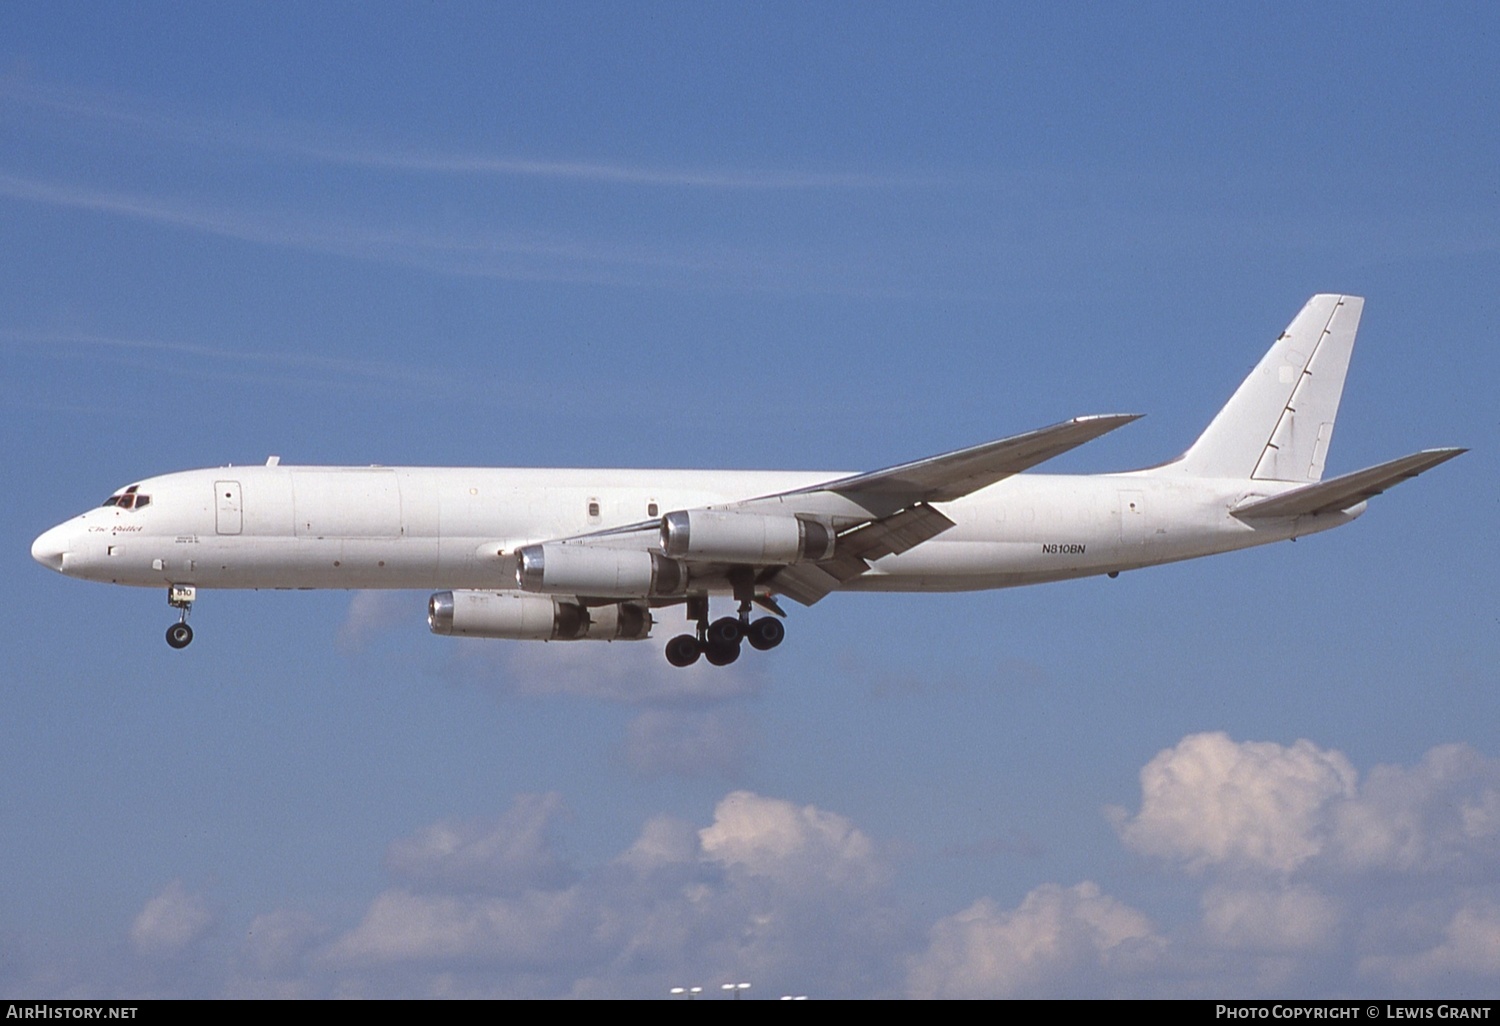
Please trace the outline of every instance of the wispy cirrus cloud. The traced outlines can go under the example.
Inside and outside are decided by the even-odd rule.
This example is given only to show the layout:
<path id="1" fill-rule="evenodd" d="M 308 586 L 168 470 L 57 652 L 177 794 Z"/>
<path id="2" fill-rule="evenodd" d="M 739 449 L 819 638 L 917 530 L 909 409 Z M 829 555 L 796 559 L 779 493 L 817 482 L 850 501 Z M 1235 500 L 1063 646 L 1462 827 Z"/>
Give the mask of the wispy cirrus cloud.
<path id="1" fill-rule="evenodd" d="M 63 209 L 81 210 L 242 242 L 401 267 L 449 277 L 521 282 L 586 284 L 655 289 L 723 289 L 795 294 L 900 295 L 914 292 L 886 270 L 847 259 L 800 255 L 771 248 L 721 244 L 691 239 L 667 241 L 655 236 L 648 241 L 587 238 L 547 229 L 506 229 L 473 223 L 458 232 L 340 219 L 293 210 L 258 209 L 58 182 L 0 171 L 0 197 Z"/>
<path id="2" fill-rule="evenodd" d="M 185 145 L 231 147 L 272 156 L 347 167 L 454 176 L 540 178 L 588 184 L 731 191 L 873 190 L 938 185 L 942 180 L 932 175 L 892 175 L 843 170 L 804 170 L 765 168 L 677 167 L 604 159 L 563 159 L 511 154 L 486 154 L 401 146 L 384 146 L 354 139 L 330 144 L 326 127 L 284 124 L 250 128 L 210 119 L 150 109 L 138 101 L 35 83 L 9 82 L 0 91 L 6 104 L 109 125 Z"/>
<path id="3" fill-rule="evenodd" d="M 630 275 L 631 268 L 674 272 L 683 277 L 701 276 L 706 269 L 724 268 L 736 259 L 731 255 L 675 254 L 647 246 L 573 239 L 537 231 L 508 233 L 499 230 L 462 236 L 402 228 L 316 220 L 270 211 L 253 211 L 54 182 L 0 172 L 0 196 L 54 207 L 84 210 L 247 242 L 405 266 L 446 275 L 511 280 L 589 282 L 603 284 L 648 284 L 652 279 L 642 274 Z"/>
<path id="4" fill-rule="evenodd" d="M 245 380 L 315 389 L 378 386 L 405 393 L 415 387 L 453 392 L 464 387 L 461 381 L 414 366 L 372 359 L 321 356 L 309 351 L 272 352 L 158 339 L 121 337 L 90 332 L 0 329 L 0 345 L 23 349 L 52 357 L 83 351 L 108 352 L 123 360 L 142 358 L 164 372 L 219 379 Z M 352 618 L 340 640 L 356 646 L 369 633 L 363 622 Z M 359 609 L 362 614 L 370 613 L 374 607 Z"/>

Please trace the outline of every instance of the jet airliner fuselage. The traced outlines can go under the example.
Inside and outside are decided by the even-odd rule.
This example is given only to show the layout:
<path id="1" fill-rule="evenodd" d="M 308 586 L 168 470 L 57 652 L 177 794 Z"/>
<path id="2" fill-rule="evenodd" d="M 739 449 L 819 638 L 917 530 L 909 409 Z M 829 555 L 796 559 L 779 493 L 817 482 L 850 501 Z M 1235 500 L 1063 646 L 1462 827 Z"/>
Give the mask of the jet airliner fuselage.
<path id="1" fill-rule="evenodd" d="M 525 545 L 588 534 L 604 527 L 660 518 L 650 510 L 709 509 L 853 475 L 828 472 L 269 466 L 186 471 L 143 480 L 132 487 L 151 500 L 143 509 L 95 508 L 45 533 L 32 546 L 36 561 L 77 578 L 142 587 L 411 589 L 515 587 L 515 553 Z M 1229 512 L 1249 497 L 1268 497 L 1289 489 L 1275 484 L 1251 490 L 1244 481 L 1194 481 L 1191 487 L 1136 472 L 1100 476 L 1017 475 L 939 508 L 956 526 L 912 549 L 880 558 L 842 590 L 939 591 L 993 589 L 1126 570 L 1277 541 L 1338 526 L 1362 513 L 1364 503 L 1334 515 L 1246 523 Z M 731 592 L 727 579 L 703 581 L 709 593 Z"/>
<path id="2" fill-rule="evenodd" d="M 503 638 L 636 640 L 650 635 L 652 608 L 683 603 L 698 630 L 668 642 L 668 660 L 684 666 L 703 654 L 719 665 L 738 657 L 741 639 L 768 649 L 782 640 L 780 595 L 809 605 L 835 590 L 956 591 L 1010 587 L 1127 570 L 1289 539 L 1342 525 L 1361 515 L 1367 497 L 1459 454 L 1461 449 L 1430 450 L 1325 482 L 1321 473 L 1363 300 L 1332 295 L 1313 298 L 1192 448 L 1175 461 L 1146 470 L 1091 476 L 1022 474 L 1032 466 L 1135 419 L 1131 414 L 1082 417 L 1030 433 L 867 474 L 816 472 L 282 466 L 274 456 L 267 464 L 181 472 L 141 480 L 36 539 L 34 559 L 66 575 L 124 585 L 165 588 L 182 617 L 167 633 L 175 648 L 192 640 L 185 618 L 198 588 L 442 589 L 429 601 L 429 621 L 437 633 Z M 740 615 L 709 622 L 708 596 L 732 595 Z M 749 618 L 757 603 L 777 616 Z"/>

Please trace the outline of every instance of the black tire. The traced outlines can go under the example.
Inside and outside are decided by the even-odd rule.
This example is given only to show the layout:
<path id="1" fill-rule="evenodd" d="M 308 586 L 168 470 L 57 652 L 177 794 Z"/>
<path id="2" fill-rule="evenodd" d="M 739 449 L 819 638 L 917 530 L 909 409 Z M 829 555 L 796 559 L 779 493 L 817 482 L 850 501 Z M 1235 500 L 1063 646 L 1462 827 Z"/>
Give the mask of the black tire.
<path id="1" fill-rule="evenodd" d="M 785 639 L 785 629 L 782 623 L 778 618 L 767 616 L 758 619 L 751 623 L 747 635 L 747 639 L 754 648 L 761 651 L 766 651 L 776 647 Z"/>
<path id="2" fill-rule="evenodd" d="M 701 652 L 700 646 L 696 638 L 691 635 L 684 634 L 672 638 L 666 645 L 665 652 L 668 662 L 675 667 L 688 667 L 697 661 Z"/>
<path id="3" fill-rule="evenodd" d="M 738 659 L 741 651 L 739 644 L 729 645 L 720 645 L 710 644 L 705 651 L 705 656 L 710 664 L 717 666 L 727 666 Z"/>
<path id="4" fill-rule="evenodd" d="M 724 617 L 713 622 L 707 630 L 707 641 L 710 646 L 732 647 L 737 646 L 744 636 L 744 627 L 738 619 L 733 617 Z"/>
<path id="5" fill-rule="evenodd" d="M 175 649 L 181 649 L 187 647 L 193 639 L 193 630 L 185 623 L 178 623 L 170 626 L 166 632 L 166 640 L 169 646 Z"/>

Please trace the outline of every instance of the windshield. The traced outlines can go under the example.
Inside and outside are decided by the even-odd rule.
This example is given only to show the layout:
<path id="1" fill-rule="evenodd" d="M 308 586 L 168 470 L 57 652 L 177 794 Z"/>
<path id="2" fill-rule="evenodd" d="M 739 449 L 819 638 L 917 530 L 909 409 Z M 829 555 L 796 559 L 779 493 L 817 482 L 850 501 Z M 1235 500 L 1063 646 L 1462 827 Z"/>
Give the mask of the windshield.
<path id="1" fill-rule="evenodd" d="M 131 510 L 143 508 L 151 503 L 151 496 L 138 493 L 139 485 L 131 485 L 122 492 L 111 496 L 102 503 L 102 507 L 115 507 L 120 509 Z"/>

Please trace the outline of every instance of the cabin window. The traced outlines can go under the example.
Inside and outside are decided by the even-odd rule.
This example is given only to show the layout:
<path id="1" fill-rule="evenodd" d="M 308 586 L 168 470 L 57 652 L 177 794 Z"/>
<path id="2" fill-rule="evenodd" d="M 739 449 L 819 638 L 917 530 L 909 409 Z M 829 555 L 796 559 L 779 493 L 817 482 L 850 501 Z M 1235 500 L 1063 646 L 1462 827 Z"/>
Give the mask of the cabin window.
<path id="1" fill-rule="evenodd" d="M 647 511 L 648 517 L 654 518 L 659 516 L 659 509 L 658 504 L 654 501 L 650 501 L 647 506 Z"/>
<path id="2" fill-rule="evenodd" d="M 598 518 L 600 515 L 600 505 L 598 500 L 590 499 L 587 506 L 588 516 L 591 518 Z"/>

